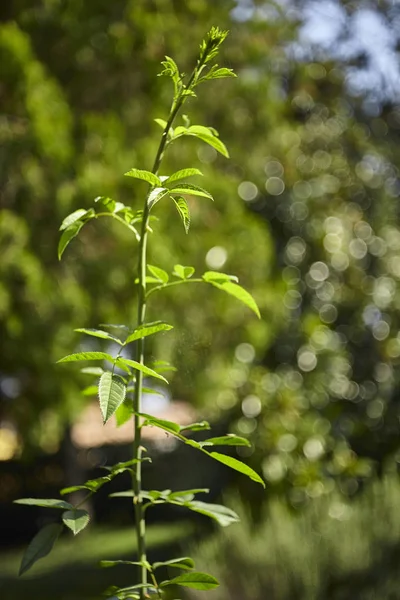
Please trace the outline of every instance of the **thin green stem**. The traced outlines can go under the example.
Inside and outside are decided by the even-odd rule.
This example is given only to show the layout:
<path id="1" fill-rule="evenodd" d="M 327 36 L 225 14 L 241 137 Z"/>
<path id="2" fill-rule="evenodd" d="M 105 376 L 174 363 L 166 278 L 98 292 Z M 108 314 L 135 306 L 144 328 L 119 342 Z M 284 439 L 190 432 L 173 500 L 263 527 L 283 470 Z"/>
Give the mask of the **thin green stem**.
<path id="1" fill-rule="evenodd" d="M 204 283 L 204 280 L 200 278 L 195 278 L 193 279 L 179 280 L 160 285 L 150 289 L 147 293 L 146 295 L 147 299 L 153 292 L 161 290 L 166 288 L 188 283 Z"/>

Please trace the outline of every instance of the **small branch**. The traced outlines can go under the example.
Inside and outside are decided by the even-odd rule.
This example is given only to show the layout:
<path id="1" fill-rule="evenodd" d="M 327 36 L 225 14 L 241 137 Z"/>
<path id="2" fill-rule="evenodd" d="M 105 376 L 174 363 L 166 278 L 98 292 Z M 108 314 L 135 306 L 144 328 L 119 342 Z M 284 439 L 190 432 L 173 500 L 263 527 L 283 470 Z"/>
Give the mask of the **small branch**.
<path id="1" fill-rule="evenodd" d="M 146 298 L 148 298 L 153 292 L 161 290 L 166 288 L 188 283 L 204 283 L 204 280 L 199 278 L 193 278 L 195 279 L 191 279 L 181 280 L 175 281 L 161 285 L 155 287 L 150 289 L 146 294 Z"/>

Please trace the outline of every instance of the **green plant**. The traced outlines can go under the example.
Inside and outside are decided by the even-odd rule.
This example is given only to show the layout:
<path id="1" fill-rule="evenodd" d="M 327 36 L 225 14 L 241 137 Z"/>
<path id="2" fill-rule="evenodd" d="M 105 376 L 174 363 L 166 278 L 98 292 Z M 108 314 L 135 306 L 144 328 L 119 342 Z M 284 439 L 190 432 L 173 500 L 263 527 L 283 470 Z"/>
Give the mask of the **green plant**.
<path id="1" fill-rule="evenodd" d="M 194 562 L 188 557 L 182 557 L 151 565 L 147 560 L 145 536 L 145 514 L 149 507 L 165 503 L 182 506 L 213 519 L 224 527 L 238 520 L 236 513 L 226 507 L 196 500 L 196 494 L 209 491 L 204 489 L 149 491 L 142 490 L 142 463 L 147 460 L 141 440 L 141 428 L 148 425 L 157 427 L 215 460 L 245 475 L 264 486 L 264 482 L 254 470 L 233 457 L 210 450 L 216 446 L 248 446 L 249 442 L 244 438 L 234 435 L 216 437 L 200 442 L 186 437 L 185 433 L 210 429 L 205 421 L 183 427 L 142 412 L 141 403 L 144 375 L 168 383 L 162 374 L 166 366 L 163 362 L 151 368 L 145 364 L 145 337 L 173 329 L 165 321 L 146 322 L 146 309 L 148 298 L 155 293 L 173 286 L 194 283 L 207 283 L 235 297 L 260 316 L 258 308 L 252 296 L 240 286 L 236 276 L 210 271 L 195 279 L 193 267 L 178 264 L 173 267 L 172 280 L 165 270 L 147 263 L 147 249 L 148 235 L 152 233 L 153 209 L 162 200 L 172 199 L 187 234 L 190 226 L 190 213 L 186 195 L 213 200 L 212 195 L 203 188 L 182 181 L 202 173 L 196 168 L 184 168 L 168 176 L 158 175 L 164 155 L 170 145 L 183 136 L 195 137 L 210 145 L 227 158 L 227 149 L 213 128 L 190 124 L 188 117 L 183 115 L 184 125 L 173 128 L 176 117 L 188 98 L 195 96 L 195 87 L 211 79 L 235 76 L 232 71 L 212 63 L 227 33 L 213 27 L 201 45 L 199 57 L 191 75 L 186 79 L 172 58 L 166 57 L 161 75 L 169 76 L 173 80 L 174 95 L 167 120 L 155 119 L 163 131 L 152 169 L 148 171 L 133 168 L 125 175 L 149 183 L 149 190 L 142 210 L 136 210 L 103 195 L 95 199 L 95 208 L 77 210 L 65 218 L 60 228 L 62 232 L 58 252 L 60 258 L 70 242 L 88 221 L 102 217 L 111 217 L 129 229 L 138 243 L 137 286 L 137 321 L 134 327 L 125 325 L 103 324 L 101 329 L 80 328 L 75 331 L 113 342 L 120 348 L 115 356 L 102 352 L 81 352 L 68 355 L 57 362 L 63 363 L 81 361 L 106 361 L 112 365 L 107 371 L 100 367 L 81 369 L 85 373 L 100 378 L 97 388 L 104 424 L 115 412 L 118 425 L 133 417 L 135 436 L 131 460 L 108 467 L 106 476 L 87 481 L 82 485 L 65 488 L 60 491 L 61 497 L 85 489 L 88 495 L 77 506 L 60 499 L 21 498 L 17 503 L 62 510 L 61 523 L 52 523 L 42 528 L 32 541 L 23 557 L 20 573 L 24 573 L 38 560 L 50 552 L 64 525 L 76 535 L 86 527 L 89 521 L 89 513 L 80 506 L 93 494 L 119 474 L 128 471 L 132 473 L 132 489 L 111 495 L 130 497 L 133 502 L 138 545 L 138 561 L 102 561 L 100 566 L 109 567 L 122 563 L 139 566 L 140 582 L 127 588 L 113 588 L 108 594 L 114 598 L 147 598 L 150 593 L 162 598 L 164 588 L 174 584 L 202 590 L 212 589 L 218 585 L 217 579 L 207 574 L 194 571 Z M 159 583 L 154 572 L 163 565 L 187 571 L 173 578 Z M 122 353 L 133 342 L 136 346 L 136 361 L 125 357 Z"/>

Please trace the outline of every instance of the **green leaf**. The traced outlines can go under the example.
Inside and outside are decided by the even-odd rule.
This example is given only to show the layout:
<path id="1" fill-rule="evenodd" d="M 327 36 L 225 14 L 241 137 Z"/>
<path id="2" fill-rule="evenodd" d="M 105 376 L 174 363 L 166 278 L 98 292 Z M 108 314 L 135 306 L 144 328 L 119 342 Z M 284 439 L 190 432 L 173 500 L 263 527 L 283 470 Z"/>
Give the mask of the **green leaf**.
<path id="1" fill-rule="evenodd" d="M 90 519 L 89 515 L 87 511 L 82 509 L 73 508 L 72 510 L 67 511 L 63 513 L 62 518 L 65 525 L 76 535 L 85 528 L 88 524 Z"/>
<path id="2" fill-rule="evenodd" d="M 166 184 L 170 184 L 176 181 L 190 177 L 195 176 L 203 176 L 203 174 L 199 169 L 195 168 L 187 168 L 178 171 L 174 173 L 166 179 L 164 183 Z"/>
<path id="3" fill-rule="evenodd" d="M 80 369 L 80 371 L 81 373 L 99 377 L 104 373 L 104 370 L 100 367 L 87 367 Z M 97 385 L 96 387 L 96 394 L 97 392 Z"/>
<path id="4" fill-rule="evenodd" d="M 84 484 L 80 485 L 72 486 L 60 490 L 60 494 L 63 495 L 69 494 L 83 489 L 88 490 L 94 493 L 98 491 L 101 487 L 112 479 L 110 476 L 105 476 L 90 480 L 87 480 Z"/>
<path id="5" fill-rule="evenodd" d="M 105 372 L 101 376 L 98 389 L 99 393 L 100 407 L 103 417 L 104 424 L 107 422 L 124 400 L 126 395 L 126 387 L 121 378 L 109 372 Z"/>
<path id="6" fill-rule="evenodd" d="M 176 138 L 184 135 L 188 136 L 192 136 L 202 140 L 206 143 L 211 146 L 221 154 L 227 158 L 229 158 L 229 154 L 227 149 L 223 142 L 219 138 L 215 133 L 215 130 L 210 128 L 198 125 L 194 125 L 187 128 L 176 128 L 174 138 Z"/>
<path id="7" fill-rule="evenodd" d="M 208 422 L 206 421 L 202 421 L 182 426 L 180 428 L 180 432 L 187 431 L 198 431 L 209 430 L 210 426 Z"/>
<path id="8" fill-rule="evenodd" d="M 176 184 L 176 186 L 170 190 L 170 194 L 186 194 L 203 197 L 214 200 L 212 195 L 201 187 L 186 183 Z"/>
<path id="9" fill-rule="evenodd" d="M 164 187 L 156 187 L 149 194 L 147 199 L 148 209 L 151 210 L 156 203 L 160 201 L 163 197 L 169 194 L 169 189 L 168 189 Z"/>
<path id="10" fill-rule="evenodd" d="M 126 399 L 117 409 L 115 414 L 117 427 L 119 427 L 126 423 L 132 417 L 133 413 L 133 407 L 131 399 Z"/>
<path id="11" fill-rule="evenodd" d="M 80 353 L 76 353 L 68 355 L 57 361 L 59 363 L 81 361 L 102 360 L 106 360 L 113 363 L 115 359 L 110 355 L 106 353 L 102 352 L 82 352 Z"/>
<path id="12" fill-rule="evenodd" d="M 239 516 L 232 510 L 222 505 L 214 504 L 198 501 L 191 501 L 189 502 L 185 502 L 184 505 L 191 510 L 200 514 L 202 514 L 218 522 L 219 526 L 225 527 L 240 521 Z"/>
<path id="13" fill-rule="evenodd" d="M 124 343 L 124 345 L 145 337 L 149 336 L 161 331 L 167 331 L 172 330 L 173 326 L 161 321 L 156 321 L 158 322 L 147 323 L 136 329 L 128 336 Z"/>
<path id="14" fill-rule="evenodd" d="M 37 533 L 30 543 L 23 556 L 19 572 L 19 576 L 26 572 L 32 567 L 34 563 L 48 555 L 52 549 L 63 528 L 62 525 L 53 523 L 45 526 Z"/>
<path id="15" fill-rule="evenodd" d="M 94 202 L 103 206 L 108 212 L 113 213 L 114 213 L 117 202 L 111 198 L 104 196 L 99 196 L 95 198 Z"/>
<path id="16" fill-rule="evenodd" d="M 107 568 L 117 566 L 123 564 L 130 565 L 141 566 L 145 563 L 143 563 L 139 561 L 117 560 L 102 560 L 99 562 L 99 566 L 103 568 Z"/>
<path id="17" fill-rule="evenodd" d="M 159 281 L 163 283 L 168 283 L 169 279 L 169 276 L 167 272 L 160 268 L 149 264 L 147 266 L 151 274 Z"/>
<path id="18" fill-rule="evenodd" d="M 217 68 L 217 65 L 214 65 L 207 74 L 200 78 L 199 83 L 200 83 L 204 81 L 209 80 L 220 78 L 233 77 L 237 77 L 237 76 L 233 71 L 232 69 L 228 68 Z"/>
<path id="19" fill-rule="evenodd" d="M 58 231 L 62 231 L 68 228 L 74 223 L 81 220 L 83 218 L 82 217 L 86 216 L 89 211 L 84 209 L 78 209 L 69 215 L 63 220 L 61 225 Z"/>
<path id="20" fill-rule="evenodd" d="M 14 501 L 14 503 L 23 505 L 36 506 L 40 507 L 61 509 L 66 510 L 74 508 L 70 503 L 57 499 L 45 499 L 27 498 L 23 498 Z"/>
<path id="21" fill-rule="evenodd" d="M 190 225 L 190 213 L 188 205 L 185 199 L 181 196 L 173 197 L 174 203 L 183 223 L 186 234 L 188 234 Z"/>
<path id="22" fill-rule="evenodd" d="M 144 457 L 140 459 L 135 458 L 128 461 L 123 462 L 119 462 L 114 465 L 110 467 L 102 467 L 110 472 L 110 476 L 113 477 L 126 471 L 132 471 L 131 467 L 139 463 L 146 462 L 152 462 L 151 457 Z"/>
<path id="23" fill-rule="evenodd" d="M 92 386 L 87 386 L 86 388 L 82 390 L 82 395 L 85 396 L 93 396 L 97 395 L 98 390 L 98 386 L 96 385 L 90 385 Z"/>
<path id="24" fill-rule="evenodd" d="M 231 434 L 227 434 L 226 436 L 216 437 L 207 439 L 198 443 L 202 446 L 213 446 L 217 445 L 232 446 L 244 446 L 249 447 L 251 446 L 250 442 L 246 439 L 242 437 Z"/>
<path id="25" fill-rule="evenodd" d="M 192 501 L 196 494 L 203 493 L 208 493 L 211 491 L 207 488 L 193 488 L 195 489 L 190 489 L 171 492 L 168 496 L 168 500 L 179 501 L 183 502 Z"/>
<path id="26" fill-rule="evenodd" d="M 193 275 L 195 271 L 194 267 L 190 266 L 183 266 L 179 264 L 174 266 L 174 270 L 173 275 L 180 278 L 184 280 L 189 279 Z"/>
<path id="27" fill-rule="evenodd" d="M 236 276 L 223 273 L 214 271 L 206 271 L 202 276 L 203 280 L 207 282 L 212 282 L 223 283 L 227 281 L 232 281 L 238 283 L 238 277 Z"/>
<path id="28" fill-rule="evenodd" d="M 153 563 L 152 567 L 154 571 L 158 568 L 167 566 L 179 568 L 184 570 L 188 570 L 193 569 L 195 565 L 193 560 L 189 557 L 178 557 L 180 558 L 171 559 L 166 561 L 158 562 Z"/>
<path id="29" fill-rule="evenodd" d="M 232 457 L 215 452 L 208 453 L 212 458 L 233 469 L 247 476 L 254 481 L 261 484 L 265 489 L 265 483 L 257 473 L 247 465 L 236 459 Z"/>
<path id="30" fill-rule="evenodd" d="M 165 129 L 167 125 L 167 121 L 164 120 L 159 118 L 155 118 L 154 120 L 163 130 Z"/>
<path id="31" fill-rule="evenodd" d="M 138 370 L 142 372 L 146 375 L 154 377 L 160 379 L 166 383 L 169 382 L 163 376 L 152 369 L 133 360 L 121 357 L 119 357 L 116 362 L 117 366 L 125 365 L 131 367 L 136 370 Z"/>
<path id="32" fill-rule="evenodd" d="M 145 418 L 143 426 L 155 426 L 160 428 L 174 435 L 179 434 L 180 430 L 180 426 L 176 423 L 171 421 L 160 419 L 144 413 L 141 413 L 141 416 Z"/>
<path id="33" fill-rule="evenodd" d="M 214 280 L 207 282 L 215 287 L 233 296 L 239 300 L 249 308 L 261 319 L 260 311 L 254 299 L 248 291 L 243 288 L 239 285 L 230 281 L 219 283 Z"/>
<path id="34" fill-rule="evenodd" d="M 60 260 L 66 248 L 71 240 L 76 237 L 83 226 L 84 222 L 78 220 L 72 223 L 68 228 L 64 230 L 59 241 L 58 248 L 58 259 Z"/>
<path id="35" fill-rule="evenodd" d="M 101 330 L 95 329 L 77 328 L 79 329 L 74 329 L 75 332 L 83 333 L 87 335 L 95 337 L 110 340 L 120 345 L 124 344 L 120 340 L 107 332 Z"/>
<path id="36" fill-rule="evenodd" d="M 156 187 L 161 186 L 161 182 L 160 178 L 156 175 L 148 171 L 133 168 L 124 174 L 124 175 L 148 182 L 151 185 Z"/>
<path id="37" fill-rule="evenodd" d="M 161 582 L 160 587 L 165 587 L 169 585 L 178 585 L 195 589 L 202 590 L 208 590 L 213 589 L 219 586 L 219 581 L 212 576 L 205 573 L 199 572 L 189 572 L 191 573 L 186 573 L 172 579 Z"/>

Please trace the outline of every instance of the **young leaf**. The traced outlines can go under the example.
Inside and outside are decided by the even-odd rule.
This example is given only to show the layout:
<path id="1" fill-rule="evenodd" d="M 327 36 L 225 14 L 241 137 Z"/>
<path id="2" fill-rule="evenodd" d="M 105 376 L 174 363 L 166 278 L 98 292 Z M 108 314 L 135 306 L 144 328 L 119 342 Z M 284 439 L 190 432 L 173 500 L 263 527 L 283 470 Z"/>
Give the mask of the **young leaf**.
<path id="1" fill-rule="evenodd" d="M 109 340 L 121 345 L 123 344 L 119 339 L 104 331 L 95 329 L 77 328 L 79 329 L 74 329 L 75 332 L 83 333 L 87 335 L 95 337 Z"/>
<path id="2" fill-rule="evenodd" d="M 149 264 L 147 266 L 151 274 L 159 281 L 163 283 L 168 283 L 169 279 L 169 276 L 167 272 L 160 268 Z"/>
<path id="3" fill-rule="evenodd" d="M 210 426 L 208 422 L 206 421 L 200 421 L 202 422 L 198 422 L 186 425 L 180 427 L 180 432 L 187 431 L 198 431 L 209 430 Z"/>
<path id="4" fill-rule="evenodd" d="M 174 138 L 176 138 L 184 135 L 188 136 L 192 136 L 202 140 L 206 143 L 211 146 L 221 154 L 227 158 L 229 158 L 229 154 L 227 149 L 223 142 L 215 134 L 213 129 L 206 127 L 198 125 L 194 125 L 187 128 L 176 128 Z"/>
<path id="5" fill-rule="evenodd" d="M 164 183 L 166 184 L 170 184 L 176 181 L 187 178 L 187 177 L 198 176 L 203 176 L 202 172 L 199 169 L 195 168 L 187 168 L 178 171 L 174 173 L 166 179 Z"/>
<path id="6" fill-rule="evenodd" d="M 247 476 L 254 481 L 261 484 L 264 488 L 266 487 L 264 482 L 258 474 L 252 469 L 249 466 L 234 458 L 226 455 L 215 452 L 208 453 L 212 458 L 241 473 Z"/>
<path id="7" fill-rule="evenodd" d="M 202 590 L 208 590 L 213 589 L 219 586 L 218 580 L 211 576 L 205 573 L 199 572 L 189 572 L 191 573 L 186 573 L 172 579 L 161 582 L 160 587 L 165 587 L 169 585 L 178 585 L 195 589 Z"/>
<path id="8" fill-rule="evenodd" d="M 103 417 L 104 425 L 108 420 L 115 412 L 125 399 L 126 391 L 126 387 L 121 378 L 109 372 L 105 372 L 101 376 L 98 389 L 99 393 L 100 406 Z"/>
<path id="9" fill-rule="evenodd" d="M 172 492 L 168 495 L 168 500 L 180 501 L 183 502 L 192 501 L 195 495 L 201 493 L 208 493 L 211 491 L 207 488 L 194 488 L 196 489 L 191 489 Z"/>
<path id="10" fill-rule="evenodd" d="M 239 281 L 237 276 L 227 274 L 219 272 L 213 271 L 208 271 L 204 273 L 202 277 L 204 281 L 208 282 L 212 282 L 223 283 L 227 281 L 232 281 L 236 283 Z"/>
<path id="11" fill-rule="evenodd" d="M 65 525 L 76 535 L 85 528 L 88 524 L 90 519 L 89 515 L 87 511 L 82 509 L 73 508 L 72 510 L 67 511 L 63 513 L 62 518 Z"/>
<path id="12" fill-rule="evenodd" d="M 207 503 L 199 501 L 192 501 L 184 503 L 186 507 L 193 511 L 206 516 L 218 522 L 219 526 L 226 527 L 240 520 L 237 514 L 232 510 L 222 505 Z"/>
<path id="13" fill-rule="evenodd" d="M 98 491 L 101 487 L 112 479 L 110 476 L 104 476 L 91 480 L 87 480 L 84 484 L 80 485 L 63 488 L 60 492 L 61 495 L 65 495 L 84 489 L 88 490 L 94 493 Z"/>
<path id="14" fill-rule="evenodd" d="M 115 414 L 116 422 L 117 427 L 119 427 L 126 423 L 132 417 L 133 413 L 133 409 L 132 400 L 126 399 L 117 409 Z"/>
<path id="15" fill-rule="evenodd" d="M 161 321 L 157 321 L 159 322 L 147 323 L 136 329 L 128 336 L 124 343 L 124 345 L 145 337 L 149 336 L 161 331 L 167 331 L 172 330 L 173 326 Z"/>
<path id="16" fill-rule="evenodd" d="M 244 446 L 249 447 L 251 446 L 250 442 L 246 439 L 242 437 L 231 434 L 227 434 L 226 436 L 216 437 L 207 439 L 198 443 L 202 446 L 210 446 L 221 445 L 228 446 L 226 445 L 233 446 Z"/>
<path id="17" fill-rule="evenodd" d="M 80 369 L 80 371 L 81 373 L 99 377 L 104 373 L 104 370 L 100 367 L 87 367 Z"/>
<path id="18" fill-rule="evenodd" d="M 159 118 L 154 119 L 154 120 L 163 130 L 165 129 L 167 125 L 167 121 L 164 120 Z"/>
<path id="19" fill-rule="evenodd" d="M 174 435 L 179 434 L 180 430 L 180 426 L 177 423 L 166 420 L 160 419 L 144 413 L 141 413 L 141 416 L 145 418 L 143 426 L 155 426 L 160 428 Z"/>
<path id="20" fill-rule="evenodd" d="M 198 186 L 192 184 L 182 183 L 177 185 L 170 190 L 170 194 L 186 194 L 203 197 L 214 200 L 212 196 L 209 192 Z"/>
<path id="21" fill-rule="evenodd" d="M 232 69 L 228 68 L 217 68 L 217 65 L 214 65 L 207 74 L 202 77 L 199 81 L 199 83 L 203 82 L 203 81 L 215 79 L 219 78 L 232 77 L 237 77 L 237 76 L 233 71 Z"/>
<path id="22" fill-rule="evenodd" d="M 260 311 L 254 299 L 248 291 L 243 288 L 239 285 L 230 281 L 218 283 L 215 279 L 207 282 L 221 290 L 233 296 L 239 300 L 249 308 L 261 319 Z"/>
<path id="23" fill-rule="evenodd" d="M 14 503 L 23 505 L 36 506 L 40 507 L 61 509 L 66 510 L 73 509 L 73 505 L 69 503 L 62 500 L 56 499 L 45 499 L 27 498 L 23 498 L 14 501 Z"/>
<path id="24" fill-rule="evenodd" d="M 90 385 L 92 386 L 88 386 L 82 390 L 82 395 L 85 396 L 93 396 L 97 395 L 98 390 L 98 386 L 96 385 Z"/>
<path id="25" fill-rule="evenodd" d="M 82 217 L 86 216 L 89 211 L 84 209 L 78 209 L 69 215 L 63 220 L 61 225 L 58 231 L 62 231 L 68 228 L 74 223 L 82 219 Z"/>
<path id="26" fill-rule="evenodd" d="M 123 564 L 130 565 L 141 566 L 145 564 L 143 563 L 138 561 L 118 560 L 102 560 L 99 562 L 99 566 L 103 568 L 107 568 L 112 567 Z"/>
<path id="27" fill-rule="evenodd" d="M 185 570 L 189 570 L 193 569 L 195 565 L 193 560 L 189 557 L 178 557 L 180 558 L 171 559 L 166 561 L 158 562 L 153 563 L 152 567 L 154 571 L 158 568 L 166 566 L 179 568 Z"/>
<path id="28" fill-rule="evenodd" d="M 181 196 L 177 196 L 172 198 L 183 223 L 186 234 L 188 234 L 190 225 L 190 213 L 188 205 L 185 199 Z"/>
<path id="29" fill-rule="evenodd" d="M 160 201 L 163 197 L 169 194 L 169 190 L 167 188 L 163 187 L 155 187 L 150 193 L 147 200 L 149 210 L 151 210 L 156 203 Z"/>
<path id="30" fill-rule="evenodd" d="M 71 240 L 76 237 L 83 226 L 85 222 L 78 220 L 74 222 L 64 230 L 59 241 L 58 248 L 58 259 L 60 260 L 66 248 Z"/>
<path id="31" fill-rule="evenodd" d="M 180 278 L 184 280 L 189 279 L 193 275 L 195 271 L 194 267 L 190 266 L 184 266 L 177 264 L 178 265 L 174 265 L 174 270 L 173 275 Z"/>
<path id="32" fill-rule="evenodd" d="M 124 174 L 126 176 L 132 177 L 137 179 L 142 180 L 147 182 L 153 186 L 158 187 L 156 186 L 161 186 L 161 182 L 160 178 L 156 175 L 150 172 L 145 170 L 141 170 L 133 168 Z"/>
<path id="33" fill-rule="evenodd" d="M 43 527 L 35 536 L 30 543 L 23 556 L 19 572 L 19 576 L 26 572 L 32 567 L 34 563 L 48 555 L 52 549 L 55 542 L 59 536 L 63 528 L 62 525 L 53 523 Z"/>
<path id="34" fill-rule="evenodd" d="M 142 372 L 146 375 L 154 377 L 160 379 L 166 383 L 168 383 L 167 379 L 166 379 L 161 375 L 152 369 L 148 367 L 133 360 L 121 357 L 119 357 L 116 362 L 116 366 L 127 366 L 131 367 L 136 370 L 138 370 Z"/>
<path id="35" fill-rule="evenodd" d="M 106 353 L 102 352 L 83 352 L 81 353 L 76 353 L 68 355 L 57 361 L 59 363 L 81 361 L 102 360 L 106 360 L 113 363 L 115 359 L 110 355 Z"/>

